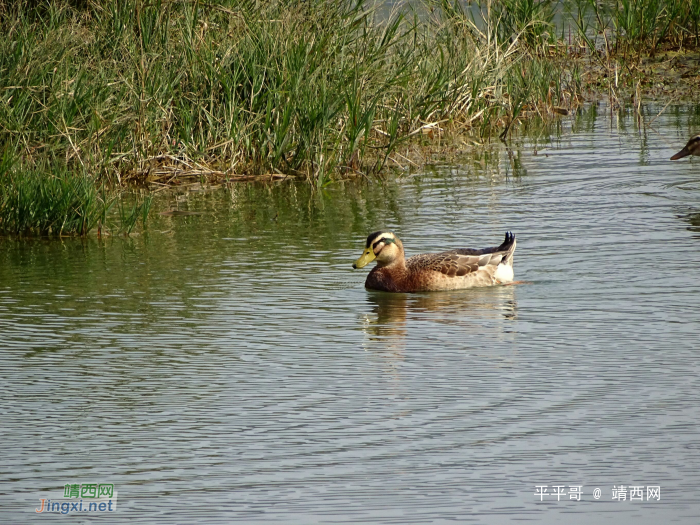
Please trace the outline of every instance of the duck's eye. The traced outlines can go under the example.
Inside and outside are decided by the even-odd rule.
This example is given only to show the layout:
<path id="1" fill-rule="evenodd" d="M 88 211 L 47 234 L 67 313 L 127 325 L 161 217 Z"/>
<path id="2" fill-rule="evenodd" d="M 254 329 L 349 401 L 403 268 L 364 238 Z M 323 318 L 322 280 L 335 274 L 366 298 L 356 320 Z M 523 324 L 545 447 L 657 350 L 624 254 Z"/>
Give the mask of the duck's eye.
<path id="1" fill-rule="evenodd" d="M 385 247 L 389 244 L 395 243 L 395 240 L 392 238 L 388 238 L 382 237 L 382 238 L 378 240 L 372 245 L 372 249 L 377 256 L 383 249 Z"/>

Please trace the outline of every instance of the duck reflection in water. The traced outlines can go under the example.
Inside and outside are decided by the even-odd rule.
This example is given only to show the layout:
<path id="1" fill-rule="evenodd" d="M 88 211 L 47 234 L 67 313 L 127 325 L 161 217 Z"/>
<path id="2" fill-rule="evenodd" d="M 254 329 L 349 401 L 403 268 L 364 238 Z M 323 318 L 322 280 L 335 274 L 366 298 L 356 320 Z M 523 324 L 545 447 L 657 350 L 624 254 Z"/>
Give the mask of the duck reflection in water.
<path id="1" fill-rule="evenodd" d="M 407 338 L 412 328 L 422 331 L 426 329 L 425 323 L 435 323 L 439 325 L 435 335 L 442 333 L 449 327 L 449 333 L 457 340 L 471 339 L 484 333 L 484 321 L 495 321 L 502 336 L 510 330 L 508 323 L 503 322 L 517 319 L 516 287 L 510 286 L 502 286 L 447 292 L 434 292 L 411 294 L 396 294 L 374 291 L 368 291 L 367 299 L 372 307 L 371 312 L 364 316 L 362 328 L 366 335 L 365 350 L 384 351 L 390 353 L 385 357 L 403 358 Z M 489 337 L 499 337 L 498 333 L 489 333 Z"/>
<path id="2" fill-rule="evenodd" d="M 684 214 L 676 216 L 685 221 L 690 225 L 686 228 L 691 232 L 700 233 L 700 213 L 694 212 Z"/>

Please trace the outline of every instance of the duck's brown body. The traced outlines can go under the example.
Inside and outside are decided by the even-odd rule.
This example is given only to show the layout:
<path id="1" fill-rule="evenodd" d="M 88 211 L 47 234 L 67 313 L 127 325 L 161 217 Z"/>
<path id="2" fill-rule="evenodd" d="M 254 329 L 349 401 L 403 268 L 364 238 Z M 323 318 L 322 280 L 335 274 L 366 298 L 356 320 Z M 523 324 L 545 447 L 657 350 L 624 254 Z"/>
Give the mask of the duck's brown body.
<path id="1" fill-rule="evenodd" d="M 405 259 L 401 241 L 391 233 L 376 232 L 368 237 L 366 251 L 354 266 L 360 268 L 376 257 L 377 265 L 366 278 L 365 286 L 370 289 L 392 292 L 412 292 L 450 290 L 507 283 L 513 280 L 513 255 L 516 244 L 514 235 L 507 233 L 505 240 L 500 246 L 478 250 L 470 249 L 460 249 L 434 254 L 422 254 Z"/>

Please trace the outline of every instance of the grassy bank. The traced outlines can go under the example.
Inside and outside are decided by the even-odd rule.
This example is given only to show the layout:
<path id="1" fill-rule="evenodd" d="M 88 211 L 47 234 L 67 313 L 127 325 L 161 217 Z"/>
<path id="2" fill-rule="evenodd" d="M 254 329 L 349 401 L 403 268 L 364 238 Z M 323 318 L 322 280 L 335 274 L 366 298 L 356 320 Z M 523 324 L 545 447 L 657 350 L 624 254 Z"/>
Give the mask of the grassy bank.
<path id="1" fill-rule="evenodd" d="M 213 3 L 128 0 L 68 3 L 53 2 L 31 9 L 27 6 L 4 9 L 0 43 L 1 139 L 26 164 L 51 157 L 70 167 L 81 167 L 114 183 L 132 179 L 166 180 L 180 172 L 243 174 L 282 173 L 305 177 L 321 185 L 338 171 L 352 169 L 368 173 L 381 171 L 401 140 L 420 134 L 436 135 L 446 127 L 472 131 L 482 137 L 506 126 L 523 105 L 549 102 L 551 81 L 557 86 L 551 104 L 569 104 L 576 95 L 576 81 L 568 72 L 501 37 L 475 33 L 466 13 L 440 4 L 424 19 L 409 11 L 378 16 L 368 2 L 223 2 Z"/>
<path id="2" fill-rule="evenodd" d="M 586 89 L 619 90 L 621 85 L 641 85 L 639 67 L 642 57 L 698 45 L 699 0 L 624 0 L 602 4 L 592 0 L 575 0 L 566 4 L 528 0 L 483 1 L 465 9 L 460 3 L 433 1 L 389 13 L 366 0 L 347 2 L 324 0 L 261 2 L 254 1 L 84 0 L 60 1 L 22 0 L 0 6 L 0 149 L 6 153 L 1 184 L 21 184 L 41 173 L 71 174 L 109 189 L 128 183 L 173 184 L 187 177 L 235 179 L 265 176 L 295 176 L 320 186 L 337 177 L 378 175 L 388 166 L 410 164 L 411 148 L 470 138 L 472 142 L 507 133 L 530 117 L 553 118 L 578 107 Z M 5 195 L 0 206 L 0 231 L 18 231 L 17 223 Z M 89 217 L 69 231 L 83 233 L 98 223 L 87 211 Z M 564 24 L 554 25 L 555 10 L 563 15 Z"/>

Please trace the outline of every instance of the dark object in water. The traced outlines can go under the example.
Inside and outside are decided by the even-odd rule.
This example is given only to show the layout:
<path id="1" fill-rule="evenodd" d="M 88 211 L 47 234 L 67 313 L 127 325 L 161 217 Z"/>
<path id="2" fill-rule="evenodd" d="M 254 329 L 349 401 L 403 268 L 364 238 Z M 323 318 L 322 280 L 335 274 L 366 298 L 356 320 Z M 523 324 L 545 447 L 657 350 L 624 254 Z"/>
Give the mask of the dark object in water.
<path id="1" fill-rule="evenodd" d="M 671 157 L 670 160 L 677 160 L 690 155 L 700 156 L 700 133 L 689 140 L 689 141 L 683 149 Z"/>
<path id="2" fill-rule="evenodd" d="M 183 216 L 202 215 L 202 212 L 181 211 L 179 210 L 167 210 L 169 211 L 160 212 L 159 215 L 168 216 Z"/>

